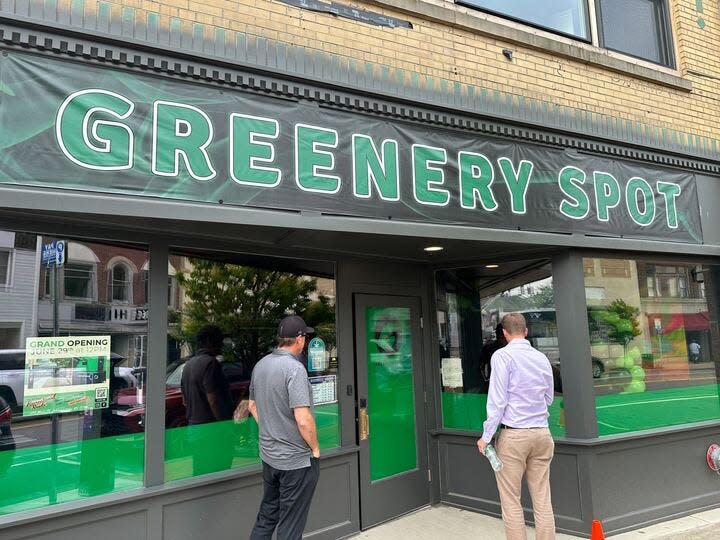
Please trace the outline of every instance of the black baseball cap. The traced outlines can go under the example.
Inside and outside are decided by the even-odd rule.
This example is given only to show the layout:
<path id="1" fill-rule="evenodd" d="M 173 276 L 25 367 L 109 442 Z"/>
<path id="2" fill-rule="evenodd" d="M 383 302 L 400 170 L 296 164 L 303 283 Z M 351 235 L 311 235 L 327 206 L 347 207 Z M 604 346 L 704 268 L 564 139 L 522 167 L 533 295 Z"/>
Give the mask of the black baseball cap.
<path id="1" fill-rule="evenodd" d="M 300 317 L 296 315 L 292 315 L 284 318 L 280 323 L 278 329 L 278 337 L 283 338 L 293 338 L 314 333 L 314 329 L 307 326 L 304 320 Z"/>

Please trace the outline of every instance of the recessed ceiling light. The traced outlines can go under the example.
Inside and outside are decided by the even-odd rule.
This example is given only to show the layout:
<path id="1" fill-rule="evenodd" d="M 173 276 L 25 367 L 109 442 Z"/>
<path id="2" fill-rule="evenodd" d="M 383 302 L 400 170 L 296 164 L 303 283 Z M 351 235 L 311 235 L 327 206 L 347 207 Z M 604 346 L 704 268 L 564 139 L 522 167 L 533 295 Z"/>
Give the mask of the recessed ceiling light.
<path id="1" fill-rule="evenodd" d="M 498 268 L 500 266 L 497 264 L 487 264 L 489 265 L 485 265 L 485 267 L 490 269 L 494 268 Z"/>
<path id="2" fill-rule="evenodd" d="M 441 246 L 428 246 L 422 249 L 427 252 L 438 252 L 443 250 L 445 248 Z"/>

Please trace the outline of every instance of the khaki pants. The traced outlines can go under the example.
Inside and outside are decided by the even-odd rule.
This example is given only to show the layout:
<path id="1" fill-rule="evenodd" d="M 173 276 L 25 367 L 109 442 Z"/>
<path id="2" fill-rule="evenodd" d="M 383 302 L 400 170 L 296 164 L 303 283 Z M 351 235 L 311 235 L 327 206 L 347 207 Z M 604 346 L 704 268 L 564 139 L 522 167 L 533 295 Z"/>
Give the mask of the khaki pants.
<path id="1" fill-rule="evenodd" d="M 554 451 L 554 442 L 547 428 L 535 428 L 531 429 L 501 429 L 497 445 L 497 453 L 503 464 L 503 469 L 496 474 L 506 536 L 508 540 L 526 540 L 525 522 L 521 500 L 521 488 L 523 476 L 525 476 L 533 505 L 536 534 L 536 540 L 553 540 L 555 536 L 555 527 L 551 499 L 549 476 L 550 465 Z"/>

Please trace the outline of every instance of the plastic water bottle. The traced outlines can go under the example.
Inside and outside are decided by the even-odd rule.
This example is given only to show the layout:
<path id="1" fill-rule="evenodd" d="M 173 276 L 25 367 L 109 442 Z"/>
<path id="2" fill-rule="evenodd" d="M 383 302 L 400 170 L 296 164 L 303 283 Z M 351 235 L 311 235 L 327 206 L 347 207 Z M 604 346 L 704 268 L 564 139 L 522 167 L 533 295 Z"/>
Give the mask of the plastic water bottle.
<path id="1" fill-rule="evenodd" d="M 496 472 L 500 471 L 503 467 L 503 463 L 498 456 L 494 448 L 491 444 L 488 444 L 485 449 L 484 454 L 488 460 L 493 470 Z"/>

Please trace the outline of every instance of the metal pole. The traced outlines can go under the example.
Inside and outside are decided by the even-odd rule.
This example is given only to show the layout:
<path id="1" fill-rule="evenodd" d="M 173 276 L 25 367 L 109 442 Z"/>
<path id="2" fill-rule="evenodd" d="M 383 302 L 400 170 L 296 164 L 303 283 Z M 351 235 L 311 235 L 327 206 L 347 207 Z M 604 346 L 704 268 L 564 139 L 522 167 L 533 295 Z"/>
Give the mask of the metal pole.
<path id="1" fill-rule="evenodd" d="M 59 336 L 59 280 L 57 264 L 52 265 L 53 281 L 53 337 Z M 57 465 L 57 450 L 56 446 L 59 438 L 59 428 L 58 413 L 53 413 L 51 417 L 51 462 L 54 466 Z M 56 474 L 51 474 L 51 486 L 49 496 L 49 501 L 52 505 L 57 502 L 57 497 Z M 54 369 L 54 376 L 57 377 L 58 371 L 57 365 Z"/>
<path id="2" fill-rule="evenodd" d="M 53 336 L 56 337 L 59 335 L 59 274 L 58 270 L 57 265 L 53 265 L 53 332 Z"/>

